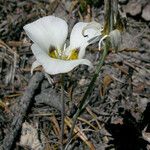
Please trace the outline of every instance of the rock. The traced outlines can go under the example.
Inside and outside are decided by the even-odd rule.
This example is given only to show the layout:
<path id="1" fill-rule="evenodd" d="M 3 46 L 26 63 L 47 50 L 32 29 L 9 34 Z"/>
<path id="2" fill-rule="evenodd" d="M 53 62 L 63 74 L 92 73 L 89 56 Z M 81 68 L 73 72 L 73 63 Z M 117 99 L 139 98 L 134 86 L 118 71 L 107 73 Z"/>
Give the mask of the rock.
<path id="1" fill-rule="evenodd" d="M 125 9 L 126 13 L 130 14 L 132 16 L 136 16 L 141 13 L 142 8 L 141 10 L 142 6 L 140 3 L 135 2 L 133 3 L 128 3 Z"/>
<path id="2" fill-rule="evenodd" d="M 142 14 L 142 18 L 146 21 L 150 21 L 150 3 L 146 5 L 143 9 Z"/>

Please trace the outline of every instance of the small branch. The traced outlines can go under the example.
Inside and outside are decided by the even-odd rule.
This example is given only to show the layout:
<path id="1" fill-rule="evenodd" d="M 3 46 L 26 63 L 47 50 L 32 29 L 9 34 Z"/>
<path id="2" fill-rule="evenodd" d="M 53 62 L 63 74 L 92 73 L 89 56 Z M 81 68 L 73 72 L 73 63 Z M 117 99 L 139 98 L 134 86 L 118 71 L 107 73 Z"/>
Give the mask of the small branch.
<path id="1" fill-rule="evenodd" d="M 24 94 L 21 99 L 19 105 L 18 103 L 18 108 L 16 108 L 15 117 L 14 115 L 13 121 L 10 128 L 3 141 L 3 145 L 0 148 L 2 150 L 10 150 L 14 147 L 12 146 L 16 143 L 14 143 L 17 138 L 17 136 L 21 128 L 21 127 L 26 115 L 27 115 L 27 111 L 29 110 L 29 107 L 32 101 L 34 96 L 35 96 L 35 91 L 38 89 L 39 85 L 43 79 L 44 76 L 43 73 L 36 73 L 32 78 L 30 81 L 28 86 Z"/>

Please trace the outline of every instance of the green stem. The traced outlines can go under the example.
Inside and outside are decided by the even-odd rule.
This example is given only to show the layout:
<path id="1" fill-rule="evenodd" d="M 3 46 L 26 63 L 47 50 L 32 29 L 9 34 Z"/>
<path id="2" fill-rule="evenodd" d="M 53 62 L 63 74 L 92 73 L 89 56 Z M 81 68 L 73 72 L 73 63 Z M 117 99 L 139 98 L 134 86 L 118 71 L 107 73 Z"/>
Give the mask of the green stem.
<path id="1" fill-rule="evenodd" d="M 62 106 L 61 115 L 61 139 L 60 137 L 61 141 L 61 150 L 63 150 L 64 149 L 63 144 L 64 130 L 64 125 L 65 111 L 65 105 L 64 92 L 64 76 L 62 73 L 61 78 L 61 102 Z"/>
<path id="2" fill-rule="evenodd" d="M 77 119 L 81 113 L 82 111 L 83 113 L 83 111 L 89 102 L 91 100 L 87 99 L 89 95 L 90 95 L 93 90 L 95 82 L 104 63 L 105 59 L 107 55 L 110 43 L 109 42 L 108 38 L 107 37 L 105 47 L 102 55 L 98 64 L 94 75 L 84 95 L 81 101 L 76 113 L 75 114 L 73 118 L 73 122 L 69 137 L 69 140 L 67 141 L 70 141 L 72 137 L 73 131 L 74 130 Z"/>
<path id="3" fill-rule="evenodd" d="M 89 96 L 93 90 L 95 82 L 99 74 L 104 63 L 106 57 L 108 53 L 110 46 L 110 40 L 107 36 L 104 46 L 104 50 L 102 55 L 98 64 L 94 75 L 84 95 L 80 103 L 76 113 L 75 114 L 73 118 L 73 122 L 69 137 L 68 141 L 69 143 L 72 137 L 73 131 L 74 130 L 77 119 L 86 107 L 90 101 L 90 99 L 88 99 Z M 104 19 L 105 17 L 104 28 L 103 35 L 109 35 L 109 33 L 113 30 L 114 24 L 114 10 L 112 9 L 117 8 L 116 5 L 118 4 L 117 1 L 118 0 L 106 0 L 105 3 L 105 14 Z M 114 1 L 116 3 L 113 3 Z M 113 4 L 113 7 L 112 5 Z"/>

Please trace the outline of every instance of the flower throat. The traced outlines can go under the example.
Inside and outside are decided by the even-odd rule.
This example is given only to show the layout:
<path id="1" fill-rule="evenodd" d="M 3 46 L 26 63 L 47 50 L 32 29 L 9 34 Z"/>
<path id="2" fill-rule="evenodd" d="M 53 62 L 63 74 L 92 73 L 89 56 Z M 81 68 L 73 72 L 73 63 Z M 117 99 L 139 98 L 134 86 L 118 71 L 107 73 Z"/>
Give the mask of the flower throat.
<path id="1" fill-rule="evenodd" d="M 71 52 L 68 56 L 64 54 L 64 51 L 60 50 L 62 51 L 60 51 L 54 47 L 50 47 L 49 52 L 49 56 L 52 58 L 66 60 L 74 60 L 78 59 L 79 49 L 75 49 L 71 50 Z"/>

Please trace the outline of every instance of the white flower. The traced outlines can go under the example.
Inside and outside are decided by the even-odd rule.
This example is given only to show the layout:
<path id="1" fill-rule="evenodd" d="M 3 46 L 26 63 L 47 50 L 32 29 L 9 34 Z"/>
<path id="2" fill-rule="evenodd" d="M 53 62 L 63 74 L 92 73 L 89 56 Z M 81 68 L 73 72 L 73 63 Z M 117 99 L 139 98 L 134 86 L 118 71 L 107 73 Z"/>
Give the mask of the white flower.
<path id="1" fill-rule="evenodd" d="M 67 23 L 63 20 L 59 18 L 52 16 L 47 16 L 42 18 L 41 18 L 36 21 L 33 22 L 24 26 L 24 29 L 29 37 L 34 43 L 31 47 L 32 51 L 36 58 L 36 61 L 32 64 L 31 73 L 37 67 L 41 65 L 42 65 L 45 71 L 46 72 L 53 75 L 54 74 L 65 73 L 70 71 L 80 64 L 89 65 L 87 66 L 92 66 L 92 64 L 89 60 L 85 59 L 82 59 L 85 54 L 85 50 L 88 45 L 91 43 L 88 41 L 94 37 L 99 35 L 98 31 L 97 31 L 93 29 L 87 29 L 85 32 L 86 37 L 82 35 L 82 31 L 84 27 L 88 25 L 88 23 L 80 22 L 75 25 L 72 30 L 70 37 L 70 44 L 66 49 L 66 44 L 65 44 L 67 37 L 68 31 L 68 27 Z"/>

